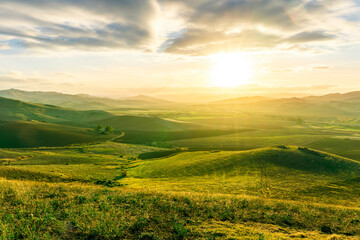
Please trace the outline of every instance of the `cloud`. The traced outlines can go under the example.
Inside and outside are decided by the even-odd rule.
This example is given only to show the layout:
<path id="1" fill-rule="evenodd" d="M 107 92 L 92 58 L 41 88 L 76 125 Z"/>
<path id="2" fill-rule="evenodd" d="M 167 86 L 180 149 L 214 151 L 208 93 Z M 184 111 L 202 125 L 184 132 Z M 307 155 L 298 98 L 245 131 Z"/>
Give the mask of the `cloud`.
<path id="1" fill-rule="evenodd" d="M 175 0 L 162 0 L 168 4 L 177 4 L 184 9 L 182 17 L 186 23 L 186 28 L 183 30 L 184 34 L 167 40 L 165 52 L 179 54 L 202 55 L 211 54 L 215 51 L 245 51 L 284 50 L 320 52 L 343 45 L 358 42 L 358 31 L 359 23 L 347 17 L 360 12 L 360 8 L 351 0 L 338 1 L 334 0 L 279 0 L 275 1 L 263 0 L 215 0 L 187 1 L 181 4 Z"/>
<path id="2" fill-rule="evenodd" d="M 315 50 L 320 52 L 331 44 L 336 47 L 346 43 L 352 43 L 360 38 L 357 30 L 360 26 L 359 20 L 360 6 L 353 0 L 279 0 L 273 1 L 265 0 L 112 0 L 1 0 L 0 4 L 0 48 L 16 49 L 67 50 L 71 49 L 87 51 L 110 51 L 120 49 L 140 50 L 148 52 L 155 51 L 186 55 L 206 55 L 221 51 L 239 51 L 292 50 L 301 51 Z M 173 24 L 167 23 L 169 12 L 173 14 L 172 18 Z"/>
<path id="3" fill-rule="evenodd" d="M 315 70 L 326 70 L 330 69 L 330 67 L 325 65 L 321 65 L 317 66 L 313 66 L 312 69 Z"/>
<path id="4" fill-rule="evenodd" d="M 190 29 L 184 33 L 184 35 L 176 39 L 172 39 L 171 45 L 164 51 L 171 53 L 194 55 L 205 55 L 215 53 L 222 51 L 237 51 L 246 50 L 251 51 L 274 47 L 280 43 L 281 39 L 279 36 L 268 34 L 255 30 L 244 30 L 238 33 L 233 33 L 227 34 L 224 32 L 219 31 L 217 32 L 205 29 Z"/>
<path id="5" fill-rule="evenodd" d="M 10 49 L 10 47 L 8 43 L 0 43 L 0 50 L 6 50 Z"/>
<path id="6" fill-rule="evenodd" d="M 275 73 L 291 72 L 292 72 L 295 70 L 291 68 L 282 68 L 280 69 L 275 69 L 270 71 L 270 72 Z"/>
<path id="7" fill-rule="evenodd" d="M 336 39 L 337 36 L 333 34 L 329 34 L 319 30 L 320 31 L 306 32 L 301 32 L 290 37 L 286 40 L 287 42 L 294 43 L 305 43 L 312 42 L 327 41 Z"/>
<path id="8" fill-rule="evenodd" d="M 303 32 L 287 37 L 280 34 L 276 34 L 266 33 L 259 30 L 251 29 L 245 29 L 240 32 L 227 34 L 224 32 L 218 31 L 218 32 L 205 29 L 190 29 L 181 36 L 177 38 L 168 40 L 168 46 L 164 51 L 171 53 L 194 55 L 204 55 L 216 53 L 220 51 L 226 51 L 230 52 L 235 51 L 261 51 L 270 49 L 275 50 L 286 50 L 298 47 L 302 44 L 328 41 L 336 39 L 335 35 L 325 33 L 321 31 L 309 32 Z"/>
<path id="9" fill-rule="evenodd" d="M 119 1 L 111 0 L 79 0 L 75 1 L 69 0 L 5 0 L 0 2 L 0 20 L 4 23 L 0 28 L 0 40 L 6 41 L 10 42 L 16 40 L 18 46 L 25 48 L 58 49 L 67 49 L 71 48 L 76 49 L 94 50 L 119 49 L 145 49 L 150 45 L 153 38 L 155 37 L 153 23 L 157 16 L 158 7 L 156 0 L 123 0 Z"/>

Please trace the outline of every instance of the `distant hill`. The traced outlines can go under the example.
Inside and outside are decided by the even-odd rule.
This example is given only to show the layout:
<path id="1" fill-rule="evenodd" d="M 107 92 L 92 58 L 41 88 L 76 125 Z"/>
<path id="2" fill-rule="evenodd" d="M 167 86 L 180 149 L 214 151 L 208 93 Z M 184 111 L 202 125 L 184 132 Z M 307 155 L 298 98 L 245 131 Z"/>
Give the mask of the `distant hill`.
<path id="1" fill-rule="evenodd" d="M 16 89 L 11 89 L 7 90 L 0 90 L 0 97 L 3 97 L 22 101 L 34 103 L 47 104 L 80 109 L 103 109 L 110 108 L 111 101 L 103 101 L 103 99 L 99 98 L 92 97 L 88 95 L 74 95 L 66 94 L 55 92 L 25 91 Z"/>
<path id="2" fill-rule="evenodd" d="M 243 97 L 228 99 L 217 101 L 213 102 L 213 104 L 237 104 L 250 103 L 254 103 L 256 102 L 268 100 L 268 98 L 260 96 L 254 96 L 252 97 Z"/>
<path id="3" fill-rule="evenodd" d="M 131 97 L 120 99 L 121 100 L 126 101 L 126 100 L 143 101 L 157 103 L 157 104 L 161 103 L 168 104 L 172 103 L 172 102 L 158 98 L 156 98 L 144 95 L 139 95 Z"/>
<path id="4" fill-rule="evenodd" d="M 257 170 L 266 169 L 268 174 L 276 176 L 276 172 L 293 170 L 298 171 L 298 175 L 302 172 L 309 174 L 335 176 L 333 177 L 351 174 L 360 174 L 360 165 L 358 162 L 345 158 L 306 148 L 290 146 L 292 147 L 281 146 L 279 147 L 272 147 L 246 151 L 193 152 L 184 152 L 171 157 L 144 162 L 132 170 L 133 177 L 149 177 L 153 178 L 162 177 L 206 176 L 214 174 L 219 176 L 226 175 L 231 176 L 242 175 Z"/>
<path id="5" fill-rule="evenodd" d="M 102 135 L 91 132 L 86 129 L 61 125 L 35 122 L 8 121 L 0 121 L 0 148 L 17 148 L 40 147 L 45 146 L 50 147 L 65 146 L 70 144 L 85 143 L 100 141 L 109 138 L 109 136 Z"/>
<path id="6" fill-rule="evenodd" d="M 289 98 L 269 99 L 261 97 L 253 97 L 229 99 L 221 101 L 214 102 L 210 105 L 217 107 L 228 108 L 239 111 L 250 112 L 260 112 L 277 114 L 281 114 L 301 116 L 326 117 L 343 116 L 357 116 L 360 112 L 360 98 L 355 98 L 359 93 L 355 91 L 354 93 L 342 94 L 334 94 L 316 97 L 294 98 Z"/>
<path id="7" fill-rule="evenodd" d="M 340 94 L 342 93 L 337 93 L 329 94 L 321 96 L 314 96 L 304 97 L 304 99 L 312 101 L 339 101 L 350 100 L 355 99 L 360 100 L 360 91 L 356 91 L 347 93 Z"/>
<path id="8" fill-rule="evenodd" d="M 123 116 L 116 116 L 104 119 L 86 122 L 90 126 L 95 126 L 98 124 L 105 126 L 107 125 L 112 126 L 118 130 L 122 130 L 127 131 L 125 130 L 148 131 L 168 131 L 181 130 L 193 128 L 197 128 L 198 126 L 191 124 L 182 122 L 178 122 L 164 119 L 156 117 L 151 117 L 135 116 L 125 115 Z"/>
<path id="9" fill-rule="evenodd" d="M 120 99 L 119 100 L 107 98 L 103 98 L 82 94 L 76 95 L 66 94 L 55 92 L 26 91 L 15 89 L 11 89 L 7 90 L 0 90 L 0 97 L 3 97 L 27 102 L 44 104 L 48 104 L 65 107 L 77 109 L 90 110 L 106 110 L 118 108 L 162 108 L 177 105 L 177 104 L 160 99 L 158 99 L 142 95 L 138 96 Z"/>
<path id="10" fill-rule="evenodd" d="M 61 123 L 68 124 L 72 123 L 79 124 L 86 121 L 97 120 L 112 117 L 113 115 L 107 112 L 99 110 L 93 110 L 83 111 L 68 109 L 50 105 L 33 104 L 11 99 L 3 98 L 0 97 L 0 120 L 4 120 L 8 121 L 15 120 L 28 121 L 33 120 L 52 123 Z"/>

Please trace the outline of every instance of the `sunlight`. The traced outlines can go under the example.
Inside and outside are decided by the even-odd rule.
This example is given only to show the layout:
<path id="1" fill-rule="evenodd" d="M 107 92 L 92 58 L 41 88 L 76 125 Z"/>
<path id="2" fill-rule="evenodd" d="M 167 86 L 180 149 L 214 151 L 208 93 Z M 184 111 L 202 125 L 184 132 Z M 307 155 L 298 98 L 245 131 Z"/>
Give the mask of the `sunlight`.
<path id="1" fill-rule="evenodd" d="M 234 87 L 245 84 L 249 83 L 252 73 L 251 66 L 251 62 L 248 56 L 244 54 L 238 53 L 220 53 L 212 56 L 211 58 L 214 62 L 214 66 L 210 74 L 212 81 L 212 85 L 220 87 Z"/>

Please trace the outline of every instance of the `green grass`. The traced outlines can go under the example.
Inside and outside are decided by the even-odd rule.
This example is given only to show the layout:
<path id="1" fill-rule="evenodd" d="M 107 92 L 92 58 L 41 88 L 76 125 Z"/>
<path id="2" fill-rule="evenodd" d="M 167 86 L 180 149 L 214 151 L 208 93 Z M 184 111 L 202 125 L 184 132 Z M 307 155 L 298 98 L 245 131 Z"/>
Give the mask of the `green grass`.
<path id="1" fill-rule="evenodd" d="M 0 120 L 12 121 L 15 120 L 28 121 L 33 120 L 46 122 L 53 123 L 57 123 L 72 124 L 76 123 L 81 125 L 81 122 L 89 121 L 94 120 L 98 120 L 111 117 L 113 115 L 104 111 L 81 111 L 72 109 L 68 109 L 50 105 L 46 105 L 26 103 L 21 101 L 4 98 L 0 98 Z"/>
<path id="2" fill-rule="evenodd" d="M 126 115 L 121 116 L 117 116 L 109 118 L 86 122 L 90 126 L 97 126 L 98 123 L 105 126 L 112 126 L 118 131 L 171 131 L 188 129 L 193 128 L 199 128 L 199 126 L 183 122 L 168 120 L 156 117 L 134 116 Z"/>
<path id="3" fill-rule="evenodd" d="M 0 149 L 0 170 L 1 176 L 8 179 L 29 180 L 52 182 L 67 182 L 71 181 L 99 183 L 102 181 L 111 181 L 115 184 L 119 185 L 117 180 L 126 175 L 126 171 L 127 165 L 135 160 L 138 155 L 148 152 L 161 151 L 162 149 L 158 148 L 108 142 L 103 143 L 59 148 L 43 148 L 8 150 Z"/>
<path id="4" fill-rule="evenodd" d="M 328 137 L 327 135 L 314 135 L 310 134 L 306 135 L 300 133 L 296 134 L 282 135 L 286 133 L 282 133 L 281 135 L 274 134 L 273 136 L 270 132 L 268 136 L 254 136 L 252 137 L 250 132 L 248 133 L 233 134 L 222 136 L 209 137 L 204 139 L 195 138 L 197 139 L 188 139 L 171 141 L 167 142 L 175 146 L 179 146 L 186 147 L 192 149 L 225 149 L 223 150 L 230 149 L 238 150 L 249 149 L 278 145 L 304 145 L 306 146 L 310 144 L 315 141 L 324 139 Z M 260 131 L 256 131 L 257 133 Z"/>
<path id="5" fill-rule="evenodd" d="M 342 136 L 344 137 L 334 138 L 327 138 L 313 142 L 307 146 L 337 154 L 354 159 L 360 161 L 360 140 L 355 138 L 354 140 L 351 136 Z"/>
<path id="6" fill-rule="evenodd" d="M 56 239 L 60 238 L 73 239 L 217 239 L 221 238 L 248 239 L 285 239 L 297 237 L 302 238 L 320 239 L 337 236 L 343 238 L 360 235 L 360 210 L 356 209 L 282 201 L 266 200 L 255 198 L 228 196 L 217 196 L 197 194 L 165 194 L 145 191 L 141 192 L 124 189 L 112 190 L 96 187 L 89 187 L 72 184 L 46 184 L 5 181 L 0 181 L 0 197 L 1 205 L 0 210 L 1 228 L 0 233 L 3 239 Z M 321 232 L 332 232 L 327 234 Z"/>
<path id="7" fill-rule="evenodd" d="M 296 125 L 293 121 L 257 115 L 252 124 L 253 115 L 240 114 L 236 116 L 215 120 L 209 116 L 194 117 L 190 114 L 184 116 L 173 114 L 174 119 L 184 117 L 191 123 L 170 121 L 154 117 L 122 117 L 111 119 L 125 130 L 125 136 L 117 140 L 142 144 L 111 142 L 117 135 L 105 136 L 93 133 L 83 128 L 33 122 L 4 123 L 3 133 L 10 138 L 23 136 L 40 148 L 0 149 L 0 238 L 7 239 L 235 239 L 358 239 L 360 235 L 360 197 L 360 162 L 342 156 L 351 157 L 357 151 L 358 141 L 356 133 L 312 124 Z M 60 141 L 62 137 L 84 144 L 61 147 L 50 147 L 51 141 Z M 235 133 L 235 126 L 260 126 L 249 132 L 243 128 Z M 195 130 L 186 128 L 195 125 L 200 128 Z M 204 128 L 211 125 L 222 129 Z M 139 129 L 131 131 L 137 124 Z M 168 117 L 164 111 L 163 117 Z"/>
<path id="8" fill-rule="evenodd" d="M 234 129 L 230 130 L 212 129 L 204 129 L 200 130 L 193 130 L 171 131 L 126 131 L 124 136 L 118 138 L 114 141 L 127 143 L 150 144 L 153 142 L 161 142 L 177 140 L 186 139 L 196 139 L 200 138 L 206 140 L 211 137 L 216 136 L 220 136 L 232 134 L 241 132 L 242 133 L 252 131 L 249 129 Z"/>
<path id="9" fill-rule="evenodd" d="M 129 186 L 139 189 L 143 188 L 169 192 L 199 192 L 211 194 L 226 194 L 247 195 L 288 200 L 297 200 L 327 203 L 332 203 L 359 206 L 360 183 L 357 177 L 360 172 L 360 164 L 353 160 L 301 147 L 290 147 L 281 146 L 277 147 L 267 148 L 246 151 L 216 151 L 184 152 L 168 157 L 134 162 L 128 170 L 128 177 L 121 181 Z"/>
<path id="10" fill-rule="evenodd" d="M 105 142 L 97 144 L 59 148 L 40 148 L 34 149 L 0 150 L 0 174 L 5 180 L 0 181 L 0 202 L 1 236 L 5 239 L 52 239 L 57 238 L 80 239 L 278 239 L 300 238 L 319 239 L 327 237 L 356 238 L 359 234 L 360 214 L 359 208 L 360 181 L 351 174 L 359 174 L 360 164 L 352 160 L 305 148 L 280 146 L 249 151 L 206 151 L 184 152 L 173 155 L 158 156 L 153 153 L 167 150 L 148 146 Z M 137 156 L 148 153 L 152 156 L 144 160 L 137 159 Z M 330 230 L 331 234 L 321 233 Z"/>
<path id="11" fill-rule="evenodd" d="M 201 176 L 215 174 L 237 175 L 246 173 L 250 169 L 259 169 L 263 167 L 271 168 L 273 167 L 304 171 L 319 174 L 353 174 L 360 173 L 360 164 L 351 160 L 304 148 L 290 147 L 284 146 L 284 148 L 280 147 L 269 148 L 246 151 L 233 151 L 227 152 L 219 151 L 197 152 L 191 152 L 181 153 L 171 157 L 157 160 L 143 162 L 137 167 L 132 170 L 135 177 L 173 177 L 196 176 Z"/>
<path id="12" fill-rule="evenodd" d="M 0 122 L 0 148 L 26 148 L 30 147 L 53 146 L 64 146 L 72 144 L 87 143 L 101 141 L 114 137 L 115 136 L 106 136 L 94 133 L 84 128 L 73 127 L 61 125 L 35 122 L 27 122 L 12 121 L 8 122 Z"/>

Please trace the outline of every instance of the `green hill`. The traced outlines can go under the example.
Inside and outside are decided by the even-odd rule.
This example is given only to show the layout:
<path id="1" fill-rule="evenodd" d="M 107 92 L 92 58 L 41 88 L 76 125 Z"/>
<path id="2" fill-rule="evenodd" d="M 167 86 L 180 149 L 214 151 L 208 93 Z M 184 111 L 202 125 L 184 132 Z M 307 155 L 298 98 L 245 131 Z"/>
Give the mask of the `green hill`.
<path id="1" fill-rule="evenodd" d="M 0 123 L 0 148 L 23 148 L 34 147 L 49 146 L 47 147 L 56 146 L 63 146 L 78 143 L 86 143 L 103 140 L 109 137 L 90 132 L 86 129 L 61 125 L 35 122 L 4 121 Z"/>
<path id="2" fill-rule="evenodd" d="M 135 177 L 150 177 L 152 178 L 165 177 L 203 176 L 208 175 L 226 175 L 230 176 L 243 175 L 247 173 L 259 170 L 266 169 L 270 175 L 275 174 L 280 171 L 287 171 L 292 172 L 293 170 L 312 174 L 321 175 L 325 174 L 334 176 L 347 175 L 356 173 L 360 173 L 360 164 L 352 160 L 302 147 L 293 147 L 282 146 L 278 147 L 272 147 L 246 151 L 218 151 L 196 152 L 187 152 L 178 154 L 172 157 L 143 162 L 137 167 L 132 170 Z"/>
<path id="3" fill-rule="evenodd" d="M 178 122 L 164 119 L 157 117 L 151 117 L 135 116 L 125 115 L 123 116 L 117 116 L 105 119 L 94 121 L 90 121 L 86 123 L 90 126 L 95 126 L 98 124 L 105 126 L 113 126 L 117 130 L 122 130 L 127 131 L 125 130 L 148 131 L 158 131 L 181 130 L 194 128 L 198 128 L 198 126 L 194 124 L 191 124 L 183 122 Z"/>
<path id="4" fill-rule="evenodd" d="M 0 149 L 0 173 L 3 178 L 0 182 L 0 197 L 4 203 L 0 213 L 5 228 L 4 239 L 27 239 L 31 238 L 48 239 L 68 238 L 73 239 L 357 239 L 360 233 L 359 208 L 359 180 L 360 164 L 348 159 L 305 148 L 281 146 L 247 151 L 239 151 L 185 152 L 165 158 L 149 159 L 145 161 L 139 160 L 134 156 L 145 153 L 165 150 L 149 147 L 108 142 L 67 148 L 25 149 Z M 251 174 L 256 171 L 262 175 Z"/>
<path id="5" fill-rule="evenodd" d="M 113 115 L 104 111 L 94 110 L 83 111 L 68 109 L 50 105 L 44 105 L 27 103 L 17 100 L 10 99 L 4 98 L 0 98 L 0 120 L 10 121 L 13 120 L 19 120 L 26 121 L 33 120 L 46 122 L 53 123 L 79 123 L 87 121 L 96 120 L 112 117 Z"/>
<path id="6" fill-rule="evenodd" d="M 2 97 L 28 102 L 42 104 L 48 104 L 70 108 L 80 109 L 87 110 L 106 110 L 120 108 L 165 108 L 177 106 L 177 104 L 164 100 L 142 95 L 126 98 L 118 99 L 104 98 L 96 97 L 84 94 L 73 95 L 56 92 L 27 91 L 15 89 L 10 89 L 6 90 L 0 90 L 0 97 Z"/>

